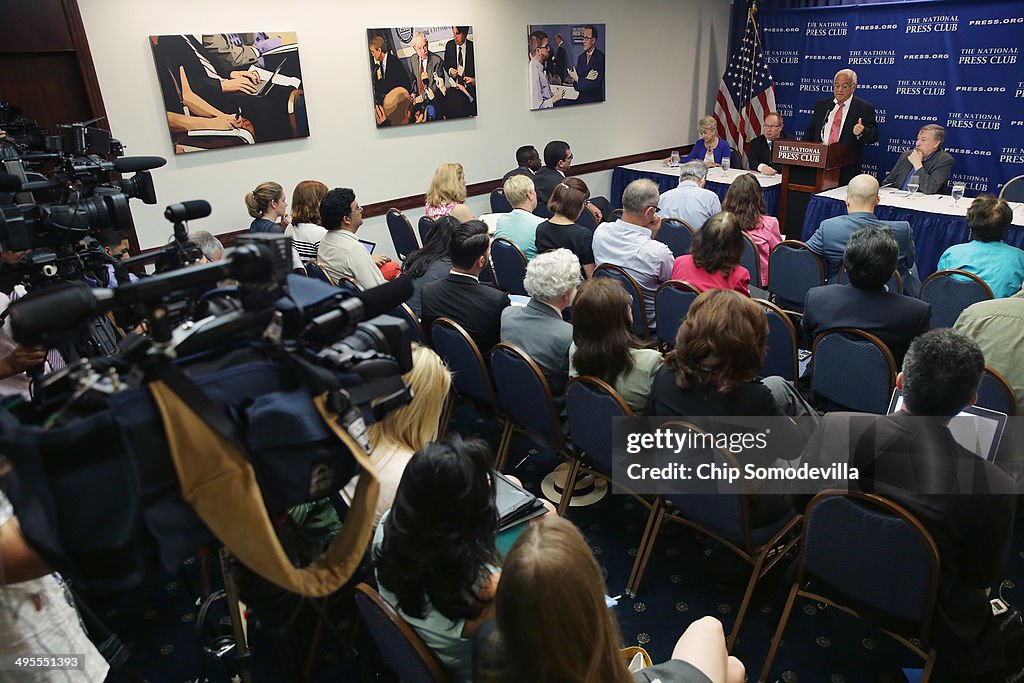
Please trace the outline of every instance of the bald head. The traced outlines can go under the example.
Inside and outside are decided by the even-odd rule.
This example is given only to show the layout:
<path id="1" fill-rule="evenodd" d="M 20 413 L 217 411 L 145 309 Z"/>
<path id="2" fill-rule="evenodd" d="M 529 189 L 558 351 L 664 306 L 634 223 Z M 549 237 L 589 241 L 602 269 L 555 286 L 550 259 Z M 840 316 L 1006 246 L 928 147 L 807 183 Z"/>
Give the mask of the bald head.
<path id="1" fill-rule="evenodd" d="M 847 194 L 847 204 L 850 211 L 863 211 L 872 212 L 879 201 L 879 185 L 876 178 L 867 174 L 862 174 L 853 178 L 848 185 Z"/>

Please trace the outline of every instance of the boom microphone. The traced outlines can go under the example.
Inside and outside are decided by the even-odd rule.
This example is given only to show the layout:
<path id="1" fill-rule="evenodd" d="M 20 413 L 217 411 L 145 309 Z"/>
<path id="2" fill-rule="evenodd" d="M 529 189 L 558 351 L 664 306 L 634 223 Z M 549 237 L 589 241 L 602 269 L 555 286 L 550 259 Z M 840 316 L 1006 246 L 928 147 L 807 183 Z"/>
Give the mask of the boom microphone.
<path id="1" fill-rule="evenodd" d="M 316 317 L 309 323 L 304 331 L 304 336 L 327 341 L 331 341 L 355 327 L 360 322 L 388 313 L 406 301 L 413 293 L 412 277 L 400 277 L 392 281 L 365 291 L 355 296 L 342 300 L 335 309 Z"/>
<path id="2" fill-rule="evenodd" d="M 166 165 L 166 159 L 158 156 L 133 156 L 131 157 L 122 157 L 114 160 L 113 163 L 114 170 L 120 172 L 135 172 L 151 170 Z"/>
<path id="3" fill-rule="evenodd" d="M 212 210 L 208 201 L 204 200 L 191 200 L 166 206 L 164 217 L 171 222 L 179 222 L 192 220 L 206 217 L 210 215 Z"/>
<path id="4" fill-rule="evenodd" d="M 14 339 L 20 344 L 28 346 L 51 346 L 69 333 L 89 323 L 99 312 L 99 301 L 112 299 L 113 289 L 93 289 L 83 282 L 78 282 L 34 291 L 11 303 L 8 309 Z"/>

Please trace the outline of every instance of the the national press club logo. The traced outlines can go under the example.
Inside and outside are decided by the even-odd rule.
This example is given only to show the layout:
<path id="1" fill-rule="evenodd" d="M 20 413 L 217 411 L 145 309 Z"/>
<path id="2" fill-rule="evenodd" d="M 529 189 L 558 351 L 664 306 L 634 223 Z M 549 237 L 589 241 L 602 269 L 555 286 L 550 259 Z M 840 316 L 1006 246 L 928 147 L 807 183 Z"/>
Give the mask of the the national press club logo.
<path id="1" fill-rule="evenodd" d="M 876 108 L 876 122 L 881 124 L 886 122 L 887 114 L 886 109 L 882 108 Z"/>
<path id="2" fill-rule="evenodd" d="M 848 63 L 852 66 L 859 65 L 891 65 L 895 64 L 895 51 L 891 50 L 870 50 L 868 51 L 854 50 L 849 53 Z"/>
<path id="3" fill-rule="evenodd" d="M 805 77 L 800 79 L 799 91 L 803 92 L 833 92 L 833 78 L 809 78 Z"/>
<path id="4" fill-rule="evenodd" d="M 960 173 L 952 173 L 950 176 L 950 183 L 963 182 L 968 190 L 979 192 L 989 192 L 989 180 L 987 176 L 983 176 Z"/>
<path id="5" fill-rule="evenodd" d="M 1001 127 L 1001 115 L 993 113 L 977 113 L 951 112 L 948 116 L 946 126 L 948 128 L 953 128 L 983 130 L 999 130 Z"/>
<path id="6" fill-rule="evenodd" d="M 916 138 L 915 140 L 895 138 L 890 138 L 886 144 L 886 152 L 893 153 L 901 153 L 916 146 Z"/>
<path id="7" fill-rule="evenodd" d="M 1017 47 L 985 47 L 983 48 L 961 48 L 958 65 L 976 66 L 987 65 L 1016 65 L 1019 51 Z"/>
<path id="8" fill-rule="evenodd" d="M 1014 98 L 1024 98 L 1024 81 L 1017 82 Z"/>
<path id="9" fill-rule="evenodd" d="M 764 53 L 768 64 L 798 64 L 800 60 L 800 52 L 796 50 L 768 50 Z"/>
<path id="10" fill-rule="evenodd" d="M 900 79 L 896 81 L 895 95 L 901 95 L 924 96 L 941 96 L 946 94 L 946 80 L 910 80 Z"/>
<path id="11" fill-rule="evenodd" d="M 776 107 L 776 111 L 780 114 L 785 118 L 791 118 L 793 115 L 793 104 L 783 104 L 777 103 Z"/>
<path id="12" fill-rule="evenodd" d="M 935 16 L 915 17 L 908 17 L 906 20 L 906 28 L 905 32 L 909 34 L 932 33 L 954 32 L 958 31 L 959 15 L 933 15 Z"/>
<path id="13" fill-rule="evenodd" d="M 810 21 L 807 23 L 806 34 L 808 36 L 831 37 L 847 35 L 849 28 L 849 22 L 845 21 Z"/>
<path id="14" fill-rule="evenodd" d="M 1005 147 L 1001 150 L 999 159 L 1000 163 L 1024 164 L 1024 147 Z"/>

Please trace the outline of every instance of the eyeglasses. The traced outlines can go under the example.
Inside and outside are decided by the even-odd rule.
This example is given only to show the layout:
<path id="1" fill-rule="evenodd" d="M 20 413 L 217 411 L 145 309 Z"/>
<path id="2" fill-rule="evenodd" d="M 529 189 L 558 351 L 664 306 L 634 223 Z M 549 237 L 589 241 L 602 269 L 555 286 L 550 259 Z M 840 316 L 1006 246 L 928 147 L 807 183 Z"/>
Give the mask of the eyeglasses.
<path id="1" fill-rule="evenodd" d="M 855 84 L 847 82 L 842 83 L 838 82 L 834 82 L 834 89 L 838 89 L 843 90 L 851 89 L 855 87 Z"/>
<path id="2" fill-rule="evenodd" d="M 350 212 L 354 214 L 357 213 L 361 214 L 363 211 L 363 207 L 359 206 L 354 208 Z"/>

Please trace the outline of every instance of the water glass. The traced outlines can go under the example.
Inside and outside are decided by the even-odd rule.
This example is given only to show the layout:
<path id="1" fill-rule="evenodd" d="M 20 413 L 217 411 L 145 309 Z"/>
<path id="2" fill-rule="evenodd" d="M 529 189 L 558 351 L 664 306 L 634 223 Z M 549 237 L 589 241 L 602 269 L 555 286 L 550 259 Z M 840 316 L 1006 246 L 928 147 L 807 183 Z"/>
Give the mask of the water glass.
<path id="1" fill-rule="evenodd" d="M 954 200 L 955 205 L 958 205 L 959 200 L 964 196 L 965 190 L 965 182 L 955 182 L 952 186 L 951 191 L 951 195 Z"/>
<path id="2" fill-rule="evenodd" d="M 678 167 L 680 160 L 680 152 L 677 150 L 672 150 L 670 157 L 670 167 Z"/>
<path id="3" fill-rule="evenodd" d="M 723 156 L 721 162 L 721 167 L 724 172 L 729 172 L 731 164 L 731 160 L 729 156 Z"/>
<path id="4" fill-rule="evenodd" d="M 908 197 L 913 196 L 918 190 L 920 186 L 920 182 L 919 175 L 915 173 L 911 177 L 908 183 L 908 188 L 909 192 Z"/>

